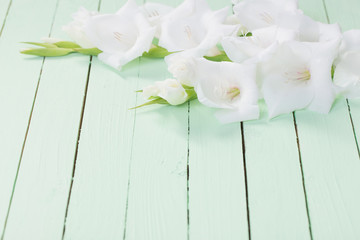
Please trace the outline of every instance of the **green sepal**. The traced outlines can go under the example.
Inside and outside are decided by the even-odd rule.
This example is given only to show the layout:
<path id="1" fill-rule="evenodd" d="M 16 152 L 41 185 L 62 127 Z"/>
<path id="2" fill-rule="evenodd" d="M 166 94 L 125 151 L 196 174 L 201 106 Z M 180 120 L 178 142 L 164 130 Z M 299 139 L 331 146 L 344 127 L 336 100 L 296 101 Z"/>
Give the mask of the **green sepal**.
<path id="1" fill-rule="evenodd" d="M 80 48 L 82 47 L 74 42 L 68 41 L 60 41 L 53 44 L 56 45 L 54 46 L 61 48 Z"/>
<path id="2" fill-rule="evenodd" d="M 336 67 L 333 65 L 332 64 L 331 73 L 331 77 L 333 80 L 334 76 Z"/>
<path id="3" fill-rule="evenodd" d="M 86 55 L 98 56 L 97 55 L 103 52 L 97 48 L 74 48 L 73 50 L 78 53 Z"/>
<path id="4" fill-rule="evenodd" d="M 139 108 L 146 106 L 157 104 L 168 104 L 166 105 L 170 104 L 164 99 L 160 97 L 154 97 L 154 99 L 145 103 L 129 109 L 130 110 L 136 109 Z"/>
<path id="5" fill-rule="evenodd" d="M 188 96 L 186 101 L 183 103 L 187 102 L 197 99 L 197 95 L 194 89 L 194 87 L 191 87 L 186 85 L 182 85 L 186 92 Z"/>
<path id="6" fill-rule="evenodd" d="M 75 51 L 72 50 L 74 49 L 57 48 L 32 48 L 34 49 L 29 49 L 21 51 L 20 53 L 24 54 L 33 55 L 47 57 L 65 56 Z"/>
<path id="7" fill-rule="evenodd" d="M 151 48 L 148 52 L 144 52 L 142 56 L 144 57 L 153 58 L 163 58 L 173 53 L 171 52 L 170 52 L 164 48 L 161 47 L 157 45 L 154 46 L 156 47 Z"/>
<path id="8" fill-rule="evenodd" d="M 246 34 L 241 33 L 237 36 L 240 37 L 251 37 L 252 35 L 252 33 L 251 32 L 247 32 Z"/>
<path id="9" fill-rule="evenodd" d="M 227 55 L 224 51 L 221 51 L 221 54 L 214 56 L 204 56 L 204 58 L 208 60 L 217 62 L 226 61 L 231 62 L 231 61 Z"/>
<path id="10" fill-rule="evenodd" d="M 56 48 L 58 47 L 54 44 L 49 43 L 45 43 L 29 42 L 21 42 L 23 43 L 33 45 L 42 47 L 47 48 Z"/>

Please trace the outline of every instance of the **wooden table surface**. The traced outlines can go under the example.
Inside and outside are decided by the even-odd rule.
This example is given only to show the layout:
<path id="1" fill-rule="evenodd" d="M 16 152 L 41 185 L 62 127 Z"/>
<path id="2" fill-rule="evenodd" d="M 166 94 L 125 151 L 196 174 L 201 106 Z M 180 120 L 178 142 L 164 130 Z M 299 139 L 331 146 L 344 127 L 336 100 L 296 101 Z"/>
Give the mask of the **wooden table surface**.
<path id="1" fill-rule="evenodd" d="M 328 116 L 302 110 L 267 121 L 266 112 L 258 121 L 220 125 L 212 115 L 214 111 L 194 101 L 179 107 L 149 107 L 131 111 L 127 109 L 144 101 L 135 91 L 153 82 L 170 76 L 163 60 L 138 59 L 130 63 L 120 73 L 100 62 L 97 58 L 75 55 L 59 58 L 30 57 L 19 54 L 23 41 L 37 41 L 46 36 L 68 39 L 60 28 L 71 20 L 70 16 L 81 6 L 103 12 L 115 12 L 125 0 L 0 0 L 0 240 L 118 240 L 233 240 L 246 239 L 261 240 L 280 239 L 351 240 L 360 239 L 360 170 L 359 147 L 355 139 L 360 139 L 360 101 L 337 100 Z M 308 15 L 319 21 L 340 24 L 344 30 L 360 27 L 360 0 L 300 0 L 300 8 Z M 212 0 L 208 2 L 214 9 L 230 5 L 230 1 Z M 160 0 L 175 7 L 181 0 Z"/>

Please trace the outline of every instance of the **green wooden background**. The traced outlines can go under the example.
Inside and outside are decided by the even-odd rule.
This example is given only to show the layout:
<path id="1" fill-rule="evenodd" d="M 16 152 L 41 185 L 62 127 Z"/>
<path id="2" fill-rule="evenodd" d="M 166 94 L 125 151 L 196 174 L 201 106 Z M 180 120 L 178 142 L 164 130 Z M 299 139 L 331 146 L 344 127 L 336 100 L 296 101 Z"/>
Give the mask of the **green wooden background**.
<path id="1" fill-rule="evenodd" d="M 67 39 L 60 27 L 69 22 L 71 14 L 81 6 L 103 12 L 115 12 L 125 0 L 0 0 L 0 240 L 61 240 L 102 240 L 122 239 L 131 240 L 191 240 L 279 239 L 360 240 L 360 168 L 359 149 L 355 139 L 360 137 L 360 101 L 348 101 L 339 98 L 328 116 L 301 110 L 269 121 L 264 113 L 259 121 L 221 125 L 212 117 L 213 110 L 202 106 L 195 101 L 180 107 L 150 107 L 131 111 L 127 109 L 144 101 L 135 91 L 153 82 L 170 76 L 163 60 L 138 59 L 130 63 L 119 73 L 94 58 L 75 55 L 60 58 L 40 58 L 24 56 L 18 53 L 23 46 L 22 41 L 38 41 L 42 37 L 50 36 Z M 319 21 L 340 24 L 344 30 L 360 27 L 360 0 L 300 0 L 300 7 L 308 15 Z M 208 0 L 214 9 L 230 5 L 230 1 Z M 157 1 L 177 6 L 181 0 Z"/>

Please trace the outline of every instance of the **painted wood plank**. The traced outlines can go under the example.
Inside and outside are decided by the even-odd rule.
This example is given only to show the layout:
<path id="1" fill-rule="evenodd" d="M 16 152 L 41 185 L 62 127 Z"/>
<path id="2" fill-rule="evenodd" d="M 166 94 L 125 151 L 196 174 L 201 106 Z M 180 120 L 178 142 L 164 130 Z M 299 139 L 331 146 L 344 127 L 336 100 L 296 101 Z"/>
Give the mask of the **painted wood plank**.
<path id="1" fill-rule="evenodd" d="M 133 153 L 131 161 L 131 166 L 129 186 L 129 199 L 128 203 L 125 239 L 129 240 L 146 239 L 157 239 L 162 240 L 173 239 L 175 240 L 186 239 L 187 235 L 187 174 L 186 170 L 187 166 L 188 132 L 188 107 L 184 105 L 179 107 L 168 107 L 164 106 L 143 108 L 136 111 L 136 122 L 133 143 Z M 163 80 L 170 76 L 165 63 L 162 59 L 157 60 L 142 58 L 140 67 L 138 88 L 142 88 L 159 80 Z M 182 2 L 178 0 L 168 1 L 162 0 L 157 2 L 163 3 L 174 6 Z M 140 95 L 138 101 L 142 102 Z"/>
<path id="2" fill-rule="evenodd" d="M 136 105 L 136 96 L 135 92 L 138 80 L 139 60 L 135 60 L 123 68 L 121 72 L 114 70 L 94 57 L 89 83 L 89 86 L 76 166 L 73 186 L 65 229 L 65 239 L 123 239 L 125 224 L 125 219 L 129 174 L 129 166 L 132 150 L 132 142 L 135 112 L 127 109 Z M 115 12 L 126 1 L 103 0 L 100 7 L 101 12 Z"/>
<path id="3" fill-rule="evenodd" d="M 187 177 L 186 173 L 187 159 L 188 109 L 186 105 L 178 107 L 150 107 L 137 110 L 136 115 L 136 123 L 134 135 L 133 152 L 131 162 L 131 166 L 129 188 L 129 200 L 127 217 L 126 234 L 125 239 L 133 240 L 140 239 L 175 239 L 186 239 L 187 233 Z M 141 59 L 139 86 L 143 87 L 157 80 L 165 79 L 168 75 L 165 62 L 162 60 Z"/>
<path id="4" fill-rule="evenodd" d="M 50 58 L 46 59 L 42 72 L 28 134 L 20 167 L 19 176 L 17 180 L 12 203 L 5 233 L 5 239 L 54 239 L 61 239 L 64 217 L 71 178 L 83 101 L 89 65 L 89 57 L 79 56 L 70 56 L 62 58 Z M 61 30 L 61 26 L 65 24 L 71 20 L 70 15 L 83 5 L 93 9 L 97 8 L 97 0 L 65 0 L 58 3 L 52 35 L 61 38 L 66 38 L 65 34 Z M 40 15 L 47 10 L 39 8 L 36 13 Z M 29 56 L 28 61 L 39 61 Z M 26 34 L 20 38 L 26 38 Z M 22 81 L 28 81 L 25 77 Z"/>
<path id="5" fill-rule="evenodd" d="M 339 1 L 327 0 L 325 2 L 330 22 L 335 24 L 335 22 L 339 23 L 344 31 L 350 30 L 355 28 L 360 29 L 360 19 L 359 14 L 360 6 L 360 2 L 356 0 L 347 0 L 339 4 Z M 360 99 L 350 99 L 349 102 L 350 111 L 353 123 L 358 145 L 360 140 Z"/>
<path id="6" fill-rule="evenodd" d="M 128 108 L 135 106 L 135 92 L 138 76 L 138 61 L 134 61 L 124 68 L 121 73 L 111 70 L 98 60 L 94 58 L 90 79 L 82 130 L 81 135 L 73 187 L 70 201 L 69 210 L 66 222 L 65 239 L 122 239 L 124 232 L 124 227 L 129 171 L 129 165 L 132 149 L 132 138 L 134 118 L 134 111 L 129 111 Z"/>
<path id="7" fill-rule="evenodd" d="M 0 37 L 1 35 L 2 29 L 4 28 L 6 20 L 7 15 L 9 10 L 11 6 L 11 0 L 0 0 Z"/>
<path id="8" fill-rule="evenodd" d="M 207 239 L 211 240 L 224 239 L 248 239 L 248 231 L 247 208 L 244 172 L 242 148 L 242 140 L 240 124 L 220 125 L 213 115 L 213 110 L 194 101 L 190 105 L 190 117 L 189 156 L 189 235 L 190 239 Z M 215 10 L 226 7 L 230 2 L 214 0 L 208 1 L 211 8 Z"/>
<path id="9" fill-rule="evenodd" d="M 197 101 L 191 103 L 190 116 L 190 137 L 189 160 L 189 187 L 190 239 L 248 239 L 248 231 L 247 210 L 243 161 L 241 129 L 239 123 L 226 125 L 222 125 L 217 121 L 213 115 L 214 111 L 202 105 Z"/>
<path id="10" fill-rule="evenodd" d="M 186 169 L 186 159 L 173 152 L 169 146 L 184 146 L 178 150 L 186 158 L 187 142 L 177 131 L 172 133 L 169 129 L 173 130 L 179 123 L 172 118 L 170 121 L 165 117 L 174 110 L 158 112 L 152 109 L 137 110 L 148 112 L 136 119 L 136 129 L 134 137 L 134 146 L 132 147 L 134 116 L 135 112 L 127 109 L 135 105 L 138 76 L 142 79 L 140 85 L 146 85 L 163 78 L 166 71 L 165 64 L 162 60 L 143 60 L 139 73 L 136 61 L 126 66 L 121 73 L 111 71 L 101 63 L 95 63 L 91 76 L 89 89 L 88 102 L 84 118 L 84 125 L 79 147 L 79 157 L 77 163 L 74 185 L 66 227 L 65 239 L 98 239 L 105 236 L 109 239 L 118 239 L 125 235 L 126 219 L 128 210 L 126 239 L 149 239 L 152 235 L 156 239 L 178 239 L 182 236 L 186 236 L 186 175 L 182 175 Z M 120 6 L 114 6 L 115 1 L 102 1 L 102 11 L 113 12 Z M 127 210 L 127 191 L 130 182 L 129 208 Z M 177 237 L 180 222 L 184 233 Z M 182 129 L 187 133 L 186 116 Z M 129 183 L 129 173 L 131 159 L 131 178 Z M 185 168 L 179 169 L 181 159 Z M 98 218 L 103 219 L 103 224 L 99 224 Z M 183 211 L 178 207 L 179 203 L 183 205 Z M 188 113 L 186 109 L 177 113 Z M 164 114 L 160 122 L 155 121 Z M 156 143 L 151 139 L 160 139 Z M 167 138 L 164 133 L 171 134 Z M 171 142 L 168 138 L 175 138 Z M 168 164 L 164 161 L 168 157 Z M 184 187 L 178 189 L 179 184 Z M 165 205 L 169 207 L 163 211 Z M 163 152 L 162 147 L 168 150 Z M 104 125 L 109 127 L 104 130 Z M 144 180 L 144 176 L 150 181 Z"/>
<path id="11" fill-rule="evenodd" d="M 346 101 L 338 98 L 329 115 L 322 115 L 305 111 L 301 111 L 296 113 L 302 160 L 311 221 L 311 225 L 314 239 L 358 239 L 360 236 L 360 232 L 357 227 L 360 223 L 360 207 L 358 203 L 360 200 L 360 177 L 358 173 L 360 172 L 360 163 Z M 316 1 L 304 0 L 301 2 L 303 10 L 316 20 L 326 21 L 321 12 L 309 12 L 316 6 L 324 5 L 322 1 Z M 338 2 L 333 6 L 337 9 L 341 9 L 343 4 L 350 4 L 350 7 L 357 7 L 349 3 Z"/>
<path id="12" fill-rule="evenodd" d="M 0 126 L 0 190 L 1 194 L 0 201 L 0 236 L 1 236 L 7 212 L 20 157 L 23 143 L 27 127 L 42 62 L 42 58 L 34 59 L 29 59 L 18 53 L 21 46 L 19 42 L 25 40 L 37 40 L 39 36 L 47 36 L 49 33 L 56 1 L 24 1 L 18 0 L 13 3 L 0 39 L 0 64 L 1 68 L 0 75 L 0 107 L 1 111 Z M 43 14 L 38 14 L 38 12 L 28 10 L 33 9 L 44 9 Z"/>
<path id="13" fill-rule="evenodd" d="M 248 122 L 244 123 L 244 130 L 247 179 L 249 195 L 249 203 L 251 234 L 251 239 L 310 239 L 310 234 L 304 193 L 295 132 L 292 114 L 283 115 L 271 120 L 267 120 L 267 114 L 263 104 L 261 105 L 263 113 L 260 120 Z"/>

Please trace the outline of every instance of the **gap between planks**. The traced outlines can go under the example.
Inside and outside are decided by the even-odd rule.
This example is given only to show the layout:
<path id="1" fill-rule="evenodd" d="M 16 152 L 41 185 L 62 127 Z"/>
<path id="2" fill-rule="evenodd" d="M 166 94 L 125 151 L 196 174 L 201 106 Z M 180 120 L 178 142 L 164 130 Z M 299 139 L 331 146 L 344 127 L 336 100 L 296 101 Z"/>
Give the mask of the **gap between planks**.
<path id="1" fill-rule="evenodd" d="M 6 21 L 12 5 L 12 0 L 9 1 L 11 2 L 9 2 L 7 10 L 4 18 L 3 23 L 0 30 L 0 38 L 1 36 L 3 31 L 6 24 Z"/>
<path id="2" fill-rule="evenodd" d="M 77 158 L 78 156 L 78 152 L 80 139 L 82 126 L 83 122 L 85 108 L 87 96 L 89 81 L 92 63 L 92 57 L 93 59 L 92 55 L 90 58 L 90 62 L 88 68 L 87 78 L 85 86 L 84 94 L 81 112 L 80 114 L 80 118 L 78 130 L 76 145 L 74 159 L 72 173 L 72 175 L 69 190 L 67 202 L 64 219 L 63 230 L 62 235 L 62 239 L 64 239 L 66 228 L 66 221 L 68 214 L 69 207 L 71 196 L 73 185 L 75 175 Z"/>
<path id="3" fill-rule="evenodd" d="M 0 238 L 0 240 L 4 240 L 6 229 L 7 224 L 10 213 L 13 200 L 16 188 L 16 185 L 17 181 L 20 171 L 21 164 L 24 151 L 28 134 L 30 127 L 33 113 L 36 102 L 38 92 L 40 85 L 43 69 L 45 63 L 46 57 L 43 57 L 36 88 L 35 91 L 33 101 L 31 108 L 29 117 L 22 146 L 20 155 L 17 169 L 14 181 L 12 192 L 9 200 L 9 204 L 4 224 L 2 234 Z M 50 37 L 52 32 L 59 4 L 59 0 L 57 0 L 55 6 L 54 13 L 50 27 L 48 37 Z M 0 31 L 0 37 L 1 37 L 3 30 L 5 26 L 6 20 L 11 8 L 12 4 L 12 0 L 10 0 L 9 4 L 4 21 L 2 27 Z"/>
<path id="4" fill-rule="evenodd" d="M 313 240 L 313 236 L 312 232 L 311 221 L 309 210 L 307 194 L 306 189 L 306 184 L 304 176 L 304 172 L 302 162 L 300 143 L 297 125 L 296 119 L 295 112 L 292 113 L 293 118 L 294 126 L 296 137 L 297 146 L 298 150 L 298 156 L 301 173 L 302 181 L 302 185 L 304 193 L 305 202 L 307 215 L 308 221 L 308 225 L 309 229 L 310 239 Z"/>
<path id="5" fill-rule="evenodd" d="M 126 238 L 126 230 L 127 224 L 128 210 L 129 198 L 130 188 L 131 180 L 130 182 L 131 176 L 131 170 L 133 155 L 133 149 L 134 143 L 135 131 L 136 121 L 137 109 L 135 108 L 133 124 L 131 144 L 130 158 L 128 170 L 128 180 L 126 197 L 125 214 L 124 221 L 123 240 L 127 239 Z M 140 75 L 140 69 L 141 59 L 142 59 L 140 56 L 138 63 L 138 70 L 137 81 L 137 89 L 138 87 Z M 138 92 L 136 92 L 135 97 L 135 106 L 137 106 L 138 102 Z"/>
<path id="6" fill-rule="evenodd" d="M 346 102 L 348 109 L 349 116 L 352 127 L 354 138 L 354 139 L 356 143 L 359 158 L 360 160 L 360 150 L 357 137 L 356 136 L 355 126 L 354 125 L 352 116 L 351 112 L 351 108 L 348 99 L 346 99 Z M 327 20 L 327 23 L 330 24 L 330 20 L 326 4 L 326 0 L 322 0 L 323 5 Z"/>
<path id="7" fill-rule="evenodd" d="M 246 151 L 245 140 L 244 129 L 244 125 L 242 121 L 240 124 L 241 132 L 242 144 L 243 162 L 244 173 L 245 187 L 246 204 L 247 212 L 247 216 L 248 234 L 248 239 L 251 240 L 251 233 L 250 214 L 249 200 L 248 187 L 248 182 L 246 164 Z"/>
<path id="8" fill-rule="evenodd" d="M 64 239 L 66 231 L 66 222 L 68 215 L 69 207 L 71 199 L 72 190 L 74 182 L 74 179 L 76 171 L 76 165 L 78 154 L 80 138 L 81 138 L 81 132 L 83 121 L 86 103 L 88 90 L 89 83 L 91 71 L 92 63 L 93 56 L 90 56 L 87 77 L 85 87 L 83 100 L 82 107 L 80 115 L 80 118 L 78 130 L 76 145 L 74 156 L 73 166 L 71 179 L 68 196 L 65 213 L 64 218 L 62 236 L 62 240 Z M 98 5 L 98 9 L 96 10 L 100 11 L 102 0 L 99 0 Z"/>

